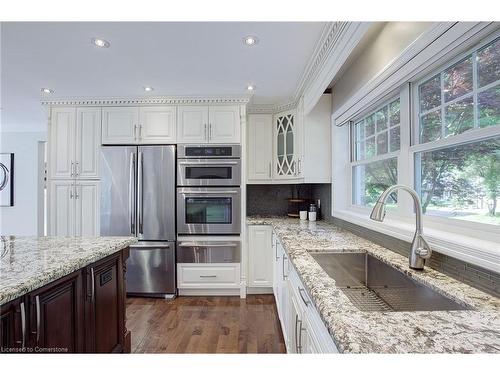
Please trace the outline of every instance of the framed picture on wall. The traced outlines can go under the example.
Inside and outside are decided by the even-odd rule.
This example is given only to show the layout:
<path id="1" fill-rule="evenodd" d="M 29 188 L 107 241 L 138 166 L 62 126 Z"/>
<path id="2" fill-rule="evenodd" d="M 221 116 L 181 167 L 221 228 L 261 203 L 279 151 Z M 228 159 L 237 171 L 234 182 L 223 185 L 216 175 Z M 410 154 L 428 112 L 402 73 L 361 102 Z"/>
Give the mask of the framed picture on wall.
<path id="1" fill-rule="evenodd" d="M 0 153 L 0 206 L 14 206 L 14 153 Z"/>

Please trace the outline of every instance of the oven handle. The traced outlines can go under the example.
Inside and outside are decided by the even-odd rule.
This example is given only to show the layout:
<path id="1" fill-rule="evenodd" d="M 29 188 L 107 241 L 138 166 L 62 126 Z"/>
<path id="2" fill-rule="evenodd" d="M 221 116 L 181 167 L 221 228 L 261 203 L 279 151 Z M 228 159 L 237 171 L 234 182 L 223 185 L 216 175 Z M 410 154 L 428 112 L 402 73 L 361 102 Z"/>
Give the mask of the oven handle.
<path id="1" fill-rule="evenodd" d="M 185 195 L 189 194 L 198 196 L 209 195 L 218 194 L 216 195 L 227 194 L 238 194 L 241 192 L 234 190 L 214 191 L 204 191 L 202 192 L 194 190 L 189 190 L 191 191 L 182 191 L 178 193 Z"/>
<path id="2" fill-rule="evenodd" d="M 206 244 L 202 244 L 194 242 L 189 242 L 191 243 L 183 242 L 185 243 L 181 243 L 177 246 L 182 247 L 235 247 L 239 246 L 235 243 L 222 243 Z"/>
<path id="3" fill-rule="evenodd" d="M 202 162 L 178 162 L 179 165 L 191 165 L 195 166 L 200 165 L 236 165 L 240 164 L 239 162 L 235 161 L 223 161 L 225 162 L 218 161 L 220 162 L 214 161 L 212 162 L 206 161 Z"/>

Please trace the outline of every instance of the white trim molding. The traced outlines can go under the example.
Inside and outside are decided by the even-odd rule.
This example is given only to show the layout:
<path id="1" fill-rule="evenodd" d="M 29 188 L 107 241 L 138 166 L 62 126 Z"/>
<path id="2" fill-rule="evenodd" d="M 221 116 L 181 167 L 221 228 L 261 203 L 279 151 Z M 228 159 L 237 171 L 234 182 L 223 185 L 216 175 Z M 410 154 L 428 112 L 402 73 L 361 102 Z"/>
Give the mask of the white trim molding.
<path id="1" fill-rule="evenodd" d="M 204 97 L 188 96 L 158 96 L 156 97 L 122 98 L 118 97 L 104 98 L 70 98 L 62 99 L 42 100 L 40 104 L 48 106 L 125 106 L 148 105 L 194 105 L 198 104 L 213 105 L 221 104 L 222 105 L 230 104 L 237 105 L 245 105 L 249 102 L 250 98 L 249 96 L 237 97 L 239 96 L 208 96 Z"/>
<path id="2" fill-rule="evenodd" d="M 314 107 L 325 90 L 345 63 L 347 59 L 372 24 L 372 22 L 330 22 L 325 25 L 321 36 L 308 63 L 301 76 L 293 97 L 289 101 L 273 104 L 256 104 L 250 103 L 248 107 L 248 113 L 256 114 L 269 113 L 273 114 L 295 108 L 302 97 L 304 101 L 304 114 L 309 113 Z"/>

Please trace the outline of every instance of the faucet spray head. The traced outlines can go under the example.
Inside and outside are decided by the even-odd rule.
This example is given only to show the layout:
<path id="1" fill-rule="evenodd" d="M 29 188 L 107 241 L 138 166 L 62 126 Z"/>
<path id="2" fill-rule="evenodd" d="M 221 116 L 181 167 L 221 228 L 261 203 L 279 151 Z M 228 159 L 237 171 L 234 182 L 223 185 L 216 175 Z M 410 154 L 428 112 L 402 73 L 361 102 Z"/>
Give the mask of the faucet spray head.
<path id="1" fill-rule="evenodd" d="M 384 219 L 386 212 L 385 208 L 385 204 L 379 201 L 377 201 L 373 208 L 369 218 L 375 221 L 382 222 Z"/>

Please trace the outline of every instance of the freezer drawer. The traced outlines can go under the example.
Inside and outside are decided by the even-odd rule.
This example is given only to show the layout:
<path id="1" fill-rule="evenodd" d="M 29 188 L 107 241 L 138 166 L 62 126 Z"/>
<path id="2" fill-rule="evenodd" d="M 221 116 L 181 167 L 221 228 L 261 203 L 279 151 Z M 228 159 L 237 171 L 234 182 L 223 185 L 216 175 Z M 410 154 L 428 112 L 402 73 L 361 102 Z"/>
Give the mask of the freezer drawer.
<path id="1" fill-rule="evenodd" d="M 127 286 L 127 295 L 135 295 L 165 297 L 175 296 L 176 292 L 176 275 L 175 252 L 175 242 L 140 242 L 139 244 L 130 247 L 130 256 L 127 262 L 127 270 L 126 274 Z"/>

